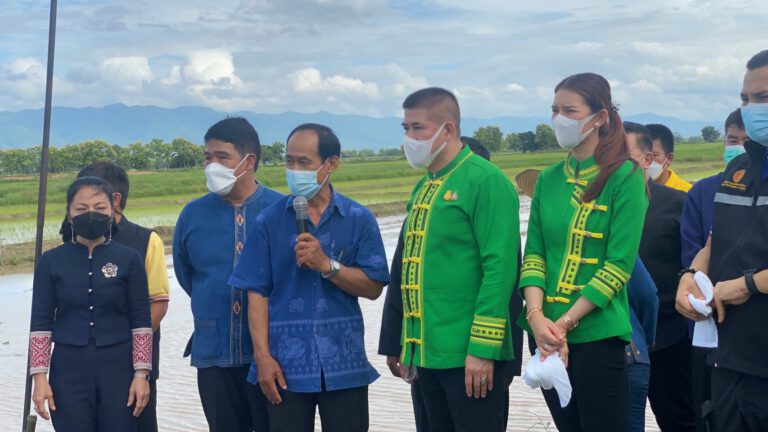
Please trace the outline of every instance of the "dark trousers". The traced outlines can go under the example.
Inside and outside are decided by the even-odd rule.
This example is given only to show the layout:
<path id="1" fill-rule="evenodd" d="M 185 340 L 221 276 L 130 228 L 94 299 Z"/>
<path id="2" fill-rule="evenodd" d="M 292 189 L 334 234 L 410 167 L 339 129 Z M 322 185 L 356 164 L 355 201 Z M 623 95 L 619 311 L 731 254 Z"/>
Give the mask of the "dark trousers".
<path id="1" fill-rule="evenodd" d="M 610 338 L 593 342 L 578 344 L 569 344 L 569 363 L 567 369 L 573 390 L 570 403 L 562 409 L 555 389 L 542 391 L 557 428 L 562 432 L 623 431 L 627 428 L 628 384 L 628 376 L 625 350 L 626 342 L 618 338 Z"/>
<path id="2" fill-rule="evenodd" d="M 420 387 L 428 419 L 430 430 L 437 432 L 496 432 L 504 430 L 504 405 L 507 401 L 507 394 L 503 385 L 503 372 L 496 362 L 494 367 L 493 390 L 488 392 L 486 398 L 466 397 L 464 368 L 436 369 L 418 368 Z"/>
<path id="3" fill-rule="evenodd" d="M 288 391 L 280 391 L 283 401 L 279 404 L 268 404 L 268 413 L 270 421 L 270 432 L 314 432 L 315 411 L 319 408 L 322 432 L 363 432 L 368 431 L 369 423 L 368 398 L 368 386 L 349 389 L 310 393 L 299 393 Z"/>
<path id="4" fill-rule="evenodd" d="M 57 432 L 94 432 L 99 431 L 122 432 L 137 432 L 137 422 L 132 414 L 134 407 L 126 407 L 133 376 L 132 353 L 132 343 L 130 340 L 119 344 L 105 347 L 96 347 L 92 341 L 86 346 L 74 346 L 56 343 L 52 356 L 50 374 L 50 383 L 57 410 L 51 412 L 53 426 Z"/>
<path id="5" fill-rule="evenodd" d="M 712 367 L 707 362 L 707 358 L 714 349 L 697 347 L 692 347 L 691 354 L 691 359 L 693 402 L 696 422 L 697 421 L 696 432 L 715 432 L 715 427 L 714 414 L 711 407 L 711 381 Z"/>
<path id="6" fill-rule="evenodd" d="M 629 387 L 628 401 L 629 401 L 627 432 L 645 432 L 645 417 L 650 375 L 650 365 L 645 363 L 632 363 L 628 365 Z"/>
<path id="7" fill-rule="evenodd" d="M 651 374 L 649 392 L 649 400 L 658 425 L 662 432 L 694 432 L 696 428 L 696 422 L 694 410 L 691 371 L 691 343 L 686 339 L 674 345 L 650 353 L 651 369 Z"/>
<path id="8" fill-rule="evenodd" d="M 726 369 L 715 367 L 712 371 L 712 393 L 717 432 L 763 432 L 768 431 L 768 378 L 745 374 Z"/>
<path id="9" fill-rule="evenodd" d="M 248 390 L 249 385 L 246 380 L 249 369 L 248 365 L 228 368 L 217 367 L 203 368 L 198 368 L 197 373 L 198 388 L 202 406 L 209 428 L 210 432 L 249 432 L 253 430 L 260 432 L 268 430 L 266 418 L 253 418 L 252 414 L 253 410 L 252 405 L 259 405 L 259 400 L 253 399 L 259 395 Z M 265 404 L 265 400 L 262 395 L 261 404 Z"/>
<path id="10" fill-rule="evenodd" d="M 426 408 L 421 391 L 421 383 L 418 379 L 411 384 L 411 394 L 416 428 L 416 432 L 431 432 L 426 411 Z"/>
<path id="11" fill-rule="evenodd" d="M 158 428 L 156 411 L 157 399 L 157 380 L 150 378 L 149 384 L 150 386 L 150 397 L 147 405 L 142 412 L 138 419 L 138 432 L 158 432 Z"/>

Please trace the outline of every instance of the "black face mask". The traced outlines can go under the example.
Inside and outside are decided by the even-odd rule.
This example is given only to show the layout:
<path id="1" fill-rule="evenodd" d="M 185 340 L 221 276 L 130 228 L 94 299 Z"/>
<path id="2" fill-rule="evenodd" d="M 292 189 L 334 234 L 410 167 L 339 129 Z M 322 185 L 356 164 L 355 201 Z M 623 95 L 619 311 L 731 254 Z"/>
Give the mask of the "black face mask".
<path id="1" fill-rule="evenodd" d="M 89 211 L 72 218 L 72 225 L 75 235 L 80 236 L 86 239 L 93 240 L 97 239 L 108 234 L 111 226 L 111 216 L 106 215 L 95 211 Z"/>

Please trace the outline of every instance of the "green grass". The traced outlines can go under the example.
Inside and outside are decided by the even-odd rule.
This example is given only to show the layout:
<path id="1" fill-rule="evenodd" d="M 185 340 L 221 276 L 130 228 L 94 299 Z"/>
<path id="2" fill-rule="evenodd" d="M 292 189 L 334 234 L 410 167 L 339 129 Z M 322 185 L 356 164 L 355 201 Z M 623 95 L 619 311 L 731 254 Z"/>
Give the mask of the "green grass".
<path id="1" fill-rule="evenodd" d="M 202 169 L 183 169 L 177 170 L 130 172 L 131 188 L 126 214 L 135 221 L 150 226 L 164 226 L 173 225 L 179 212 L 185 203 L 207 192 Z M 405 160 L 359 161 L 342 161 L 339 170 L 332 176 L 335 188 L 355 200 L 369 206 L 378 214 L 388 214 L 401 212 L 413 186 L 424 172 L 410 167 Z M 38 178 L 34 176 L 0 177 L 0 237 L 5 244 L 31 240 L 34 235 L 37 201 Z M 673 167 L 685 180 L 694 181 L 722 170 L 722 144 L 685 144 L 678 146 Z M 55 237 L 64 212 L 66 188 L 75 177 L 75 173 L 50 175 L 49 179 L 46 212 L 46 238 Z M 501 153 L 493 156 L 493 161 L 510 177 L 527 168 L 543 168 L 564 159 L 564 152 L 526 154 L 516 153 Z M 261 183 L 285 193 L 286 189 L 283 166 L 261 166 L 256 174 Z"/>

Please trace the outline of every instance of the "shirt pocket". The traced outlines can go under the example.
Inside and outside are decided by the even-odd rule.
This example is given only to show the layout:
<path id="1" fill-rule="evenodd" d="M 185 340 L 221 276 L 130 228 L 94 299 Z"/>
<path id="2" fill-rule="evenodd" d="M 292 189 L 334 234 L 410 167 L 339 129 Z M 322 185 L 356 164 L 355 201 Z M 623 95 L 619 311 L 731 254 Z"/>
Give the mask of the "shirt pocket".
<path id="1" fill-rule="evenodd" d="M 345 266 L 353 267 L 356 262 L 358 246 L 353 244 L 341 248 L 337 247 L 331 252 L 331 258 L 339 262 Z"/>
<path id="2" fill-rule="evenodd" d="M 216 319 L 202 319 L 194 318 L 194 334 L 192 344 L 192 350 L 193 356 L 199 359 L 210 359 L 219 357 L 220 343 Z"/>

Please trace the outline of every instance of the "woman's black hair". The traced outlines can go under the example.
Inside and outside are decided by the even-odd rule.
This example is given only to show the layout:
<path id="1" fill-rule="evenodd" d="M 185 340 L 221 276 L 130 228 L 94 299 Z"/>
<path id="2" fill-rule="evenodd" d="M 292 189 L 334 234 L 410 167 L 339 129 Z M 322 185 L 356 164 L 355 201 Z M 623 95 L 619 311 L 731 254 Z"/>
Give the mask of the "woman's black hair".
<path id="1" fill-rule="evenodd" d="M 64 242 L 68 242 L 72 240 L 72 233 L 71 224 L 68 216 L 69 212 L 69 208 L 75 196 L 82 188 L 87 187 L 94 188 L 104 193 L 108 198 L 111 207 L 114 207 L 113 196 L 113 191 L 109 184 L 102 178 L 91 176 L 85 176 L 75 179 L 70 185 L 67 190 L 66 199 L 66 207 L 67 213 L 61 226 L 60 233 Z"/>

